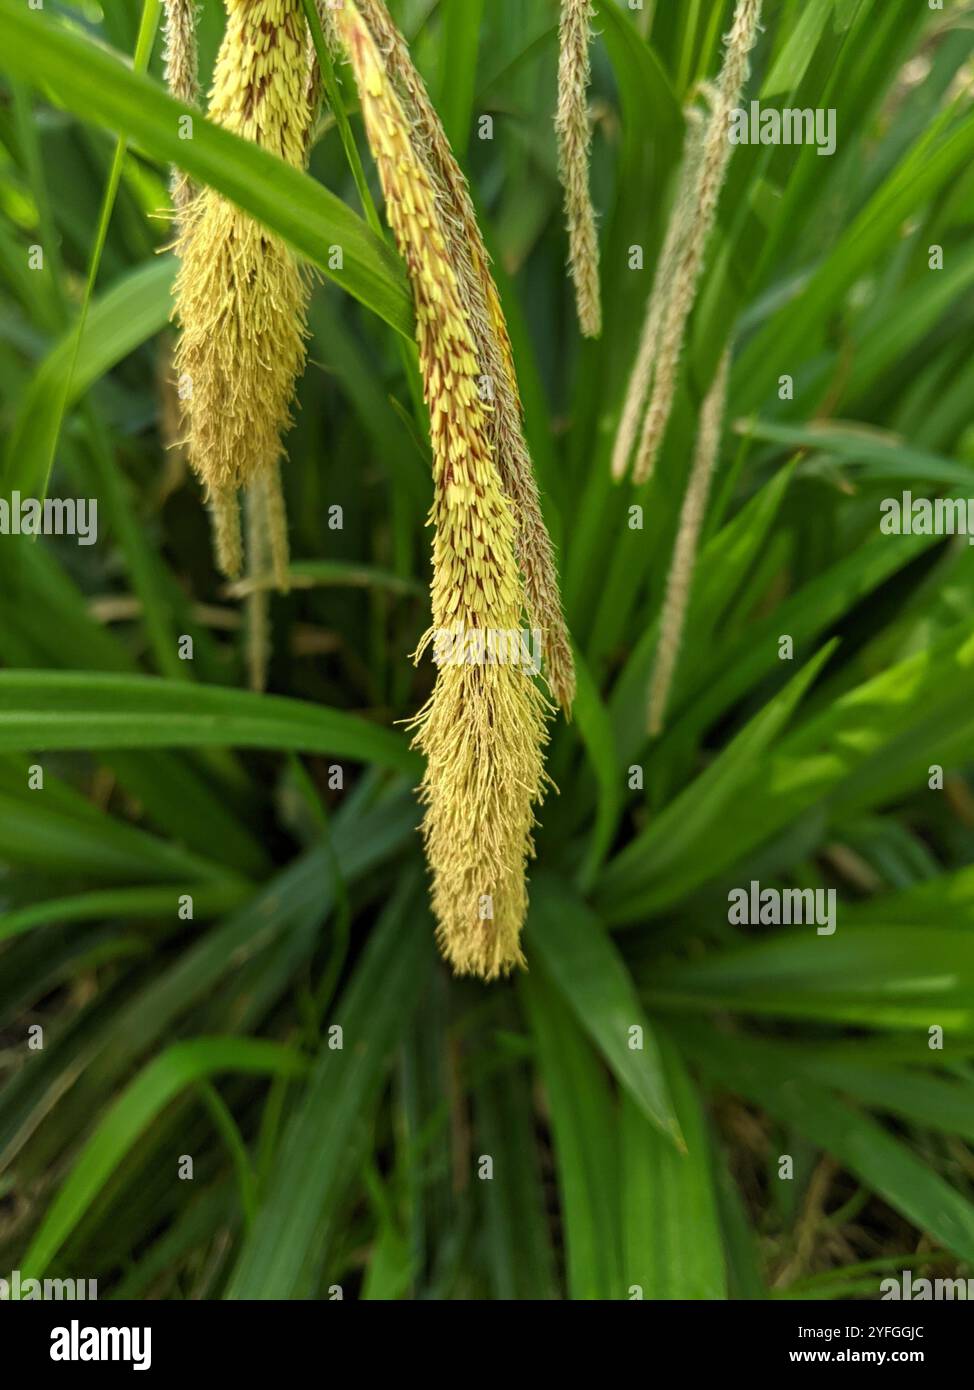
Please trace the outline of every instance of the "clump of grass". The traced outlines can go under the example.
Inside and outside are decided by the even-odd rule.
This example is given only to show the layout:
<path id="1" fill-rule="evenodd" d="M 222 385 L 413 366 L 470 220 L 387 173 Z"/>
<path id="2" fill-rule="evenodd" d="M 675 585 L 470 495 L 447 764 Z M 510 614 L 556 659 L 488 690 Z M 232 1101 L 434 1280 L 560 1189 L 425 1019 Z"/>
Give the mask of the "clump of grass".
<path id="1" fill-rule="evenodd" d="M 391 1 L 438 80 L 489 91 L 493 110 L 519 113 L 474 151 L 472 194 L 489 211 L 496 254 L 520 263 L 507 300 L 541 359 L 532 423 L 550 434 L 582 653 L 591 674 L 579 729 L 558 731 L 559 798 L 531 877 L 530 974 L 513 989 L 478 989 L 430 967 L 419 841 L 403 740 L 383 726 L 423 704 L 402 645 L 425 570 L 412 439 L 426 424 L 381 409 L 409 389 L 394 328 L 406 328 L 400 273 L 349 208 L 330 219 L 312 178 L 269 174 L 254 215 L 287 238 L 299 209 L 319 218 L 318 253 L 356 227 L 364 256 L 357 275 L 321 295 L 317 355 L 333 374 L 326 391 L 307 391 L 294 482 L 308 536 L 325 533 L 332 498 L 355 503 L 344 533 L 299 568 L 274 683 L 287 705 L 240 691 L 238 615 L 201 599 L 209 584 L 167 420 L 138 430 L 157 385 L 150 340 L 165 329 L 170 285 L 129 199 L 87 245 L 77 168 L 107 183 L 130 168 L 137 196 L 177 151 L 161 88 L 110 54 L 140 34 L 138 70 L 147 64 L 154 3 L 113 0 L 81 31 L 65 6 L 0 5 L 5 197 L 0 212 L 5 333 L 0 372 L 8 489 L 42 475 L 51 447 L 42 430 L 66 389 L 46 349 L 66 329 L 79 354 L 50 488 L 98 495 L 99 543 L 77 547 L 69 535 L 0 543 L 0 809 L 2 1028 L 0 1264 L 41 1275 L 83 1270 L 111 1298 L 213 1298 L 608 1299 L 838 1298 L 877 1299 L 884 1274 L 967 1275 L 974 1216 L 963 1117 L 972 1114 L 969 926 L 974 912 L 970 708 L 974 572 L 970 547 L 941 535 L 886 536 L 879 523 L 890 490 L 940 495 L 969 454 L 973 370 L 962 334 L 974 308 L 962 261 L 972 230 L 963 177 L 971 116 L 964 0 L 943 8 L 882 3 L 768 6 L 767 72 L 785 56 L 805 107 L 841 106 L 838 159 L 786 147 L 742 161 L 734 189 L 757 216 L 728 216 L 720 261 L 708 250 L 699 289 L 727 332 L 693 356 L 701 371 L 734 335 L 733 391 L 722 433 L 722 465 L 736 414 L 749 420 L 699 540 L 689 617 L 664 621 L 656 546 L 618 533 L 623 509 L 590 468 L 603 447 L 606 391 L 617 379 L 617 342 L 589 343 L 568 429 L 558 419 L 577 366 L 571 341 L 551 336 L 551 286 L 561 283 L 560 189 L 543 176 L 553 132 L 543 43 L 526 46 L 523 0 L 470 4 Z M 684 138 L 639 77 L 643 57 L 681 91 L 695 65 L 716 73 L 719 4 L 598 5 L 616 78 L 609 106 L 624 133 L 605 184 L 622 246 L 636 198 L 655 215 Z M 455 188 L 380 21 L 382 0 L 356 0 L 412 128 L 483 375 L 506 349 Z M 701 906 L 717 921 L 726 890 L 763 880 L 838 890 L 836 935 L 768 921 L 701 932 Z M 261 604 L 246 616 L 252 682 L 263 683 L 271 564 L 258 481 L 246 489 L 248 577 L 228 592 Z M 701 447 L 700 420 L 674 408 L 664 443 L 675 464 L 655 504 L 686 514 Z M 663 631 L 681 634 L 663 739 L 645 739 L 648 668 Z M 209 138 L 200 121 L 182 152 L 203 179 L 243 192 L 247 149 L 208 166 L 193 157 Z M 351 198 L 343 121 L 315 147 L 316 173 Z M 482 426 L 511 510 L 497 381 Z M 633 276 L 603 276 L 604 321 L 623 330 Z M 85 334 L 73 337 L 73 287 L 104 263 Z M 173 1140 L 189 1123 L 199 1183 L 172 1184 Z M 784 1131 L 802 1145 L 784 1204 L 773 1180 Z M 207 0 L 199 15 L 200 55 L 216 53 L 225 11 Z M 89 132 L 113 119 L 138 165 Z M 173 672 L 174 637 L 196 633 L 194 661 Z M 113 340 L 133 349 L 93 390 Z M 847 432 L 889 445 L 861 463 Z M 494 1182 L 470 1184 L 480 1154 L 495 1155 Z M 945 246 L 950 285 L 928 263 L 931 243 Z M 24 273 L 24 252 L 43 245 L 45 273 Z M 641 1026 L 638 1070 L 619 1026 Z M 526 602 L 525 517 L 514 516 Z M 29 60 L 37 93 L 5 76 Z M 943 1039 L 918 1025 L 950 1011 Z M 631 453 L 641 430 L 652 372 L 635 416 Z M 778 398 L 782 366 L 793 376 L 793 399 Z M 127 747 L 105 747 L 107 717 Z M 673 1148 L 676 1111 L 690 1157 Z"/>
<path id="2" fill-rule="evenodd" d="M 413 141 L 413 128 L 358 5 L 347 0 L 332 16 L 359 90 L 366 131 L 379 170 L 388 219 L 406 264 L 414 295 L 420 361 L 430 421 L 435 486 L 432 603 L 433 624 L 419 644 L 417 660 L 443 632 L 461 652 L 470 635 L 517 631 L 526 601 L 515 555 L 516 519 L 493 458 L 487 414 L 477 389 L 481 374 L 476 342 L 440 217 L 433 180 Z M 534 808 L 544 794 L 545 699 L 526 671 L 510 663 L 450 661 L 440 664 L 433 694 L 414 722 L 417 743 L 428 759 L 421 795 L 427 807 L 424 828 L 439 946 L 456 971 L 490 980 L 524 963 L 519 941 L 527 903 L 525 868 L 532 851 Z"/>
<path id="3" fill-rule="evenodd" d="M 243 561 L 237 494 L 259 480 L 267 505 L 275 579 L 282 588 L 287 584 L 287 540 L 278 472 L 295 384 L 305 360 L 307 278 L 282 240 L 208 187 L 185 205 L 177 247 L 181 263 L 175 286 L 175 315 L 182 329 L 174 361 L 185 404 L 188 458 L 203 482 L 213 511 L 215 541 L 219 566 L 230 578 L 240 575 Z M 228 22 L 217 60 L 208 111 L 210 119 L 298 167 L 304 164 L 308 126 L 309 56 L 301 0 L 226 0 Z"/>
<path id="4" fill-rule="evenodd" d="M 570 244 L 569 264 L 575 287 L 577 312 L 582 333 L 585 337 L 599 338 L 602 327 L 598 237 L 595 212 L 590 195 L 589 177 L 591 134 L 587 95 L 591 76 L 590 53 L 590 22 L 592 14 L 590 0 L 562 0 L 561 11 L 558 104 L 556 123 L 559 145 L 559 158 Z"/>

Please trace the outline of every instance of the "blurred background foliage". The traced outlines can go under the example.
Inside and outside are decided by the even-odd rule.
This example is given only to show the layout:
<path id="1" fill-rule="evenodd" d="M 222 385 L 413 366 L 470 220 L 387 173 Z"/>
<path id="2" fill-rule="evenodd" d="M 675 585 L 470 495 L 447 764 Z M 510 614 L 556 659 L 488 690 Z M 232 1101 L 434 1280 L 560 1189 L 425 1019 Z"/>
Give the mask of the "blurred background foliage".
<path id="1" fill-rule="evenodd" d="M 881 498 L 970 494 L 974 452 L 974 8 L 906 0 L 768 0 L 747 94 L 767 105 L 836 108 L 838 148 L 737 148 L 691 329 L 676 410 L 654 479 L 639 491 L 609 481 L 609 454 L 679 164 L 685 101 L 717 71 L 732 6 L 722 0 L 595 0 L 593 195 L 600 214 L 606 328 L 601 342 L 580 341 L 568 281 L 554 130 L 558 14 L 554 0 L 390 0 L 472 184 L 510 319 L 533 451 L 582 671 L 576 719 L 555 729 L 526 940 L 530 973 L 493 988 L 452 980 L 434 955 L 413 792 L 418 768 L 401 728 L 431 684 L 407 657 L 427 623 L 429 464 L 426 425 L 411 388 L 408 298 L 395 254 L 367 228 L 334 121 L 323 112 L 308 176 L 280 174 L 198 128 L 187 161 L 315 260 L 336 240 L 355 247 L 348 293 L 324 277 L 312 297 L 310 357 L 285 471 L 296 588 L 270 604 L 273 644 L 267 695 L 247 690 L 247 609 L 215 574 L 199 491 L 174 444 L 166 164 L 174 152 L 152 2 L 0 4 L 0 401 L 5 496 L 41 490 L 99 499 L 99 544 L 5 539 L 0 547 L 0 1268 L 98 1278 L 102 1297 L 330 1297 L 467 1299 L 874 1297 L 886 1272 L 974 1274 L 974 553 L 964 538 L 880 535 Z M 668 726 L 650 746 L 644 731 L 647 679 L 700 401 L 733 334 L 729 414 Z M 726 893 L 750 882 L 838 890 L 838 930 L 729 926 Z M 204 72 L 213 65 L 224 9 L 206 0 L 200 18 Z M 342 92 L 373 183 L 351 84 Z"/>

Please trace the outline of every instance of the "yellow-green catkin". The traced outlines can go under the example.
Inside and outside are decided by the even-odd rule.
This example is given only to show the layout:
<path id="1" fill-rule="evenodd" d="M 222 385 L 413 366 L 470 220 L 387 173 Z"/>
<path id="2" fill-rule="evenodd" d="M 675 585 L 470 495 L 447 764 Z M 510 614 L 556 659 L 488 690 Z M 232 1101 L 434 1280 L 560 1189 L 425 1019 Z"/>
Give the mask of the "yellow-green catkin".
<path id="1" fill-rule="evenodd" d="M 637 356 L 629 380 L 625 402 L 614 444 L 611 467 L 613 479 L 619 482 L 626 476 L 635 442 L 641 426 L 652 381 L 661 327 L 673 285 L 673 279 L 680 251 L 685 242 L 692 214 L 692 198 L 695 188 L 704 118 L 702 113 L 692 105 L 685 110 L 686 130 L 677 188 L 645 313 L 644 324 Z M 645 482 L 648 475 L 641 472 L 633 481 L 638 484 Z"/>
<path id="2" fill-rule="evenodd" d="M 200 98 L 196 26 L 197 12 L 196 0 L 164 0 L 165 12 L 163 59 L 166 83 L 172 96 L 190 106 L 198 106 Z M 166 452 L 166 474 L 160 485 L 160 495 L 164 497 L 182 483 L 186 463 L 184 441 L 185 423 L 183 406 L 178 392 L 174 364 L 175 338 L 167 333 L 161 338 L 159 346 L 159 375 L 160 431 Z M 195 196 L 195 186 L 186 172 L 172 165 L 170 172 L 170 191 L 175 225 L 178 231 L 180 216 Z"/>
<path id="3" fill-rule="evenodd" d="M 442 224 L 450 228 L 446 249 L 455 272 L 481 366 L 481 380 L 490 383 L 492 398 L 486 417 L 503 489 L 513 504 L 517 525 L 517 556 L 524 583 L 529 625 L 540 633 L 548 682 L 554 697 L 569 718 L 576 689 L 574 659 L 562 608 L 554 549 L 544 522 L 535 474 L 524 431 L 523 411 L 507 324 L 466 179 L 455 158 L 438 115 L 401 34 L 382 0 L 358 0 L 358 7 L 376 43 L 413 132 L 413 145 L 432 178 Z"/>
<path id="4" fill-rule="evenodd" d="M 579 323 L 584 337 L 599 337 L 602 326 L 597 224 L 589 187 L 590 171 L 591 129 L 588 106 L 588 90 L 591 76 L 590 53 L 592 14 L 590 0 L 562 0 L 561 12 L 558 105 L 556 123 L 559 145 L 559 158 L 570 244 L 570 269 L 574 284 Z"/>
<path id="5" fill-rule="evenodd" d="M 694 304 L 705 255 L 714 223 L 733 148 L 729 138 L 732 113 L 739 105 L 749 69 L 749 55 L 757 39 L 762 0 L 737 0 L 732 25 L 725 41 L 725 55 L 714 98 L 713 109 L 703 135 L 684 239 L 672 270 L 672 281 L 659 330 L 659 346 L 655 362 L 652 394 L 643 425 L 634 468 L 634 481 L 644 482 L 651 476 L 672 410 L 687 325 Z"/>
<path id="6" fill-rule="evenodd" d="M 250 586 L 244 600 L 245 647 L 249 686 L 254 692 L 263 692 L 266 688 L 271 641 L 267 572 L 270 566 L 269 529 L 262 491 L 262 484 L 257 482 L 247 490 L 245 505 L 247 540 L 247 557 L 250 579 Z"/>
<path id="7" fill-rule="evenodd" d="M 198 57 L 196 32 L 197 0 L 165 0 L 164 49 L 165 77 L 170 92 L 176 99 L 192 106 L 199 105 Z M 170 182 L 170 190 L 173 206 L 177 216 L 183 212 L 194 195 L 194 185 L 185 171 L 173 167 Z"/>
<path id="8" fill-rule="evenodd" d="M 283 453 L 282 435 L 290 425 L 294 386 L 305 360 L 307 278 L 282 240 L 211 188 L 204 188 L 186 208 L 176 249 L 181 261 L 175 289 L 175 314 L 182 329 L 175 363 L 186 414 L 188 456 L 203 482 L 212 508 L 219 565 L 232 578 L 241 573 L 242 553 L 237 496 L 240 489 L 261 480 L 264 492 L 277 490 L 273 514 L 280 532 L 273 539 L 277 583 L 287 584 L 286 534 L 280 502 L 278 466 Z M 309 56 L 302 0 L 226 0 L 227 25 L 216 63 L 208 113 L 212 121 L 298 167 L 304 164 L 309 116 Z"/>
<path id="9" fill-rule="evenodd" d="M 712 480 L 719 453 L 721 431 L 725 410 L 731 349 L 727 349 L 722 356 L 714 381 L 701 407 L 694 460 L 681 513 L 660 623 L 660 632 L 648 700 L 648 731 L 653 738 L 662 732 L 669 697 L 683 636 L 699 542 L 710 494 Z"/>
<path id="10" fill-rule="evenodd" d="M 434 692 L 416 720 L 418 746 L 426 753 L 427 769 L 421 792 L 426 808 L 424 828 L 439 946 L 456 972 L 490 980 L 523 963 L 519 940 L 527 903 L 525 867 L 532 850 L 533 809 L 544 793 L 545 700 L 525 667 L 514 663 L 444 659 L 440 634 L 447 634 L 452 653 L 462 657 L 467 642 L 520 628 L 525 598 L 515 555 L 515 519 L 493 458 L 485 409 L 477 390 L 480 372 L 474 340 L 438 211 L 432 178 L 413 144 L 413 131 L 373 37 L 356 4 L 347 0 L 331 16 L 357 82 L 367 134 L 380 174 L 388 218 L 407 267 L 414 294 L 420 360 L 430 418 L 434 468 L 432 626 L 420 644 L 417 656 L 432 646 L 441 654 Z"/>

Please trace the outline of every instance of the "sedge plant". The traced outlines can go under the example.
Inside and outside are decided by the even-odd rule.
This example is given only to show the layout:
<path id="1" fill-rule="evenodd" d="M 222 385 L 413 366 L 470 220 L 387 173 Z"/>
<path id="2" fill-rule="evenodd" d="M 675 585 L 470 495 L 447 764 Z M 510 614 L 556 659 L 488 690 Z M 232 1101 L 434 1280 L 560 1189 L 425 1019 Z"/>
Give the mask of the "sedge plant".
<path id="1" fill-rule="evenodd" d="M 876 1299 L 911 1280 L 968 1280 L 974 1268 L 974 801 L 974 551 L 969 544 L 974 253 L 970 7 L 703 0 L 699 4 L 469 0 L 244 0 L 33 7 L 0 0 L 0 434 L 0 1266 L 34 1278 L 97 1278 L 102 1299 L 664 1300 Z M 580 331 L 581 284 L 598 293 L 602 335 Z M 525 635 L 501 662 L 486 633 Z M 203 503 L 216 512 L 222 563 L 216 564 Z"/>

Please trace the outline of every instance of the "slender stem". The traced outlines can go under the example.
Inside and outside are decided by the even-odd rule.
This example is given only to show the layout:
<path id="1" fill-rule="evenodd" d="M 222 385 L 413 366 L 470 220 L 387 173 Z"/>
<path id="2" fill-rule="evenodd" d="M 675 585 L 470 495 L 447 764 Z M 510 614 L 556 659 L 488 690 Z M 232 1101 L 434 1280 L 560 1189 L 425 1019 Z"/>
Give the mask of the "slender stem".
<path id="1" fill-rule="evenodd" d="M 250 1229 L 257 1211 L 257 1178 L 243 1137 L 231 1111 L 212 1083 L 202 1080 L 198 1085 L 198 1090 L 231 1157 L 237 1176 L 245 1225 Z"/>
<path id="2" fill-rule="evenodd" d="M 353 135 L 316 5 L 315 0 L 302 0 L 320 69 L 324 90 L 333 113 L 349 166 L 368 222 L 374 232 L 385 239 L 385 230 L 370 191 L 361 158 Z"/>

